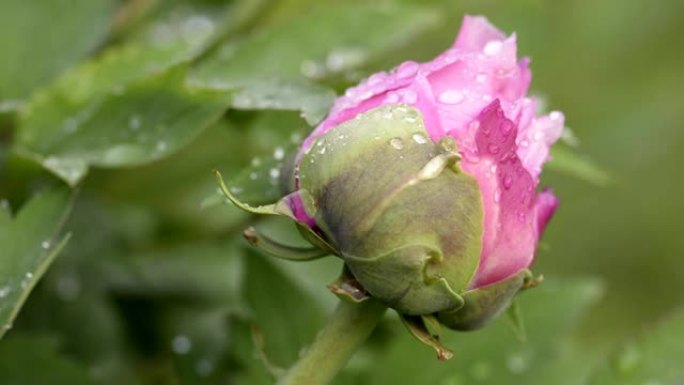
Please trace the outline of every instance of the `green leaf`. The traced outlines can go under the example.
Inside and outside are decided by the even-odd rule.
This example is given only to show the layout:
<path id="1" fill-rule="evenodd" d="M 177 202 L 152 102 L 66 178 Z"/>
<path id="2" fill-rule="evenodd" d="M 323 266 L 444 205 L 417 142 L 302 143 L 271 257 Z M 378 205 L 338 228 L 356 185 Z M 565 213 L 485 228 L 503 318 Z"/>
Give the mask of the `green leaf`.
<path id="1" fill-rule="evenodd" d="M 200 63 L 193 73 L 193 81 L 209 87 L 221 89 L 241 89 L 234 102 L 234 107 L 254 109 L 273 108 L 302 110 L 305 118 L 314 125 L 326 112 L 333 97 L 329 90 L 314 85 L 309 81 L 340 75 L 360 68 L 371 60 L 406 43 L 430 27 L 439 16 L 419 6 L 393 4 L 390 8 L 363 2 L 352 3 L 322 4 L 311 7 L 296 17 L 290 18 L 264 29 L 241 41 L 228 41 L 213 54 Z"/>
<path id="2" fill-rule="evenodd" d="M 244 294 L 254 314 L 254 320 L 263 334 L 266 354 L 275 365 L 283 367 L 288 367 L 298 358 L 300 350 L 312 342 L 315 335 L 323 324 L 324 316 L 322 309 L 311 297 L 308 293 L 295 284 L 267 259 L 250 250 L 247 260 L 247 276 L 244 289 Z"/>
<path id="3" fill-rule="evenodd" d="M 11 327 L 14 320 L 31 291 L 56 256 L 68 240 L 68 236 L 60 237 L 58 235 L 71 207 L 70 193 L 63 189 L 43 193 L 26 204 L 13 220 L 9 213 L 0 208 L 0 243 L 2 250 L 0 257 L 0 338 Z"/>
<path id="4" fill-rule="evenodd" d="M 607 362 L 598 367 L 590 383 L 598 385 L 626 384 L 663 385 L 670 384 L 674 385 L 684 383 L 684 368 L 681 364 L 681 359 L 684 355 L 684 311 L 679 311 L 634 341 L 628 343 L 624 346 Z"/>
<path id="5" fill-rule="evenodd" d="M 21 100 L 30 94 L 36 87 L 48 82 L 58 74 L 96 48 L 104 39 L 109 29 L 111 14 L 118 2 L 114 0 L 72 0 L 67 3 L 49 0 L 3 0 L 0 4 L 0 51 L 2 55 L 0 62 L 0 100 Z"/>
<path id="6" fill-rule="evenodd" d="M 65 385 L 86 385 L 95 384 L 87 367 L 72 361 L 59 353 L 56 341 L 50 337 L 19 334 L 5 340 L 0 346 L 0 375 L 3 385 L 42 385 L 46 384 Z"/>
<path id="7" fill-rule="evenodd" d="M 494 384 L 498 385 L 513 384 L 582 384 L 587 374 L 587 362 L 578 362 L 576 354 L 572 356 L 566 338 L 590 304 L 595 303 L 600 293 L 599 287 L 595 281 L 579 280 L 562 282 L 549 279 L 542 285 L 519 296 L 520 307 L 524 313 L 529 332 L 527 342 L 521 345 L 504 318 L 478 331 L 465 333 L 445 331 L 440 342 L 454 351 L 454 358 L 445 363 L 436 360 L 433 353 L 396 327 L 392 342 L 374 363 L 375 368 L 394 368 L 391 370 L 372 370 L 364 383 L 373 384 L 397 383 L 452 384 Z M 588 360 L 592 354 L 583 354 L 582 359 Z M 573 360 L 571 365 L 566 364 L 569 360 Z"/>
<path id="8" fill-rule="evenodd" d="M 572 151 L 566 147 L 555 145 L 551 151 L 551 159 L 547 164 L 548 169 L 566 174 L 599 186 L 605 186 L 610 183 L 611 178 L 607 172 L 591 160 Z"/>
<path id="9" fill-rule="evenodd" d="M 86 106 L 72 105 L 65 100 L 63 105 L 45 105 L 48 109 L 28 108 L 22 113 L 17 141 L 17 151 L 40 162 L 43 166 L 72 185 L 77 184 L 86 174 L 89 166 L 118 167 L 139 165 L 163 158 L 185 146 L 223 113 L 229 95 L 189 88 L 184 84 L 185 72 L 184 67 L 178 67 L 160 75 L 133 83 L 125 89 L 111 92 L 90 100 Z"/>

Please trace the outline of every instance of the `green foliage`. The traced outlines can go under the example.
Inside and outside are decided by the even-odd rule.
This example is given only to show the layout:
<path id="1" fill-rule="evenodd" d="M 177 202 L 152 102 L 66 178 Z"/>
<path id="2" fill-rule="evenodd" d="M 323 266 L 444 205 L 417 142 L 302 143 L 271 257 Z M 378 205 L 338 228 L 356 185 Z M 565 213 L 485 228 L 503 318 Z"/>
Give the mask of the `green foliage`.
<path id="1" fill-rule="evenodd" d="M 0 254 L 0 338 L 11 328 L 17 314 L 31 291 L 68 240 L 68 236 L 61 237 L 59 234 L 70 208 L 70 193 L 64 189 L 60 189 L 42 194 L 34 198 L 13 218 L 9 210 L 8 201 L 3 201 L 5 205 L 0 209 L 0 245 L 2 245 L 2 254 Z"/>
<path id="2" fill-rule="evenodd" d="M 602 364 L 597 370 L 592 379 L 592 384 L 610 385 L 615 384 L 678 384 L 684 382 L 684 370 L 680 363 L 680 359 L 684 354 L 684 346 L 681 342 L 684 337 L 684 312 L 680 311 L 665 319 L 652 330 L 649 330 L 634 341 L 631 341 L 619 349 L 608 362 Z"/>
<path id="3" fill-rule="evenodd" d="M 211 169 L 220 169 L 239 198 L 252 204 L 272 203 L 292 186 L 290 163 L 302 138 L 324 117 L 336 94 L 377 70 L 387 70 L 403 60 L 428 60 L 451 43 L 463 13 L 483 13 L 507 31 L 517 31 L 521 54 L 533 57 L 534 89 L 543 89 L 554 108 L 563 110 L 582 141 L 581 147 L 556 147 L 543 179 L 560 195 L 562 204 L 534 269 L 551 273 L 545 284 L 521 295 L 519 306 L 527 329 L 527 343 L 520 344 L 504 319 L 475 333 L 443 332 L 441 342 L 456 353 L 451 362 L 437 362 L 432 351 L 409 336 L 392 313 L 339 377 L 336 384 L 677 384 L 683 381 L 678 358 L 683 356 L 681 312 L 639 332 L 681 304 L 682 245 L 678 232 L 681 227 L 682 153 L 681 50 L 672 49 L 681 41 L 683 2 L 666 1 L 647 7 L 636 2 L 454 1 L 172 0 L 30 0 L 2 0 L 0 10 L 0 336 L 0 383 L 5 384 L 273 384 L 265 365 L 288 367 L 322 327 L 336 300 L 324 287 L 340 273 L 341 261 L 331 258 L 299 264 L 264 258 L 239 239 L 239 234 L 252 220 L 218 196 Z M 290 224 L 271 219 L 254 224 L 262 232 L 295 245 L 304 244 Z M 599 276 L 606 285 L 569 276 Z M 595 306 L 601 286 L 607 289 L 600 306 Z M 263 350 L 253 342 L 263 337 Z"/>

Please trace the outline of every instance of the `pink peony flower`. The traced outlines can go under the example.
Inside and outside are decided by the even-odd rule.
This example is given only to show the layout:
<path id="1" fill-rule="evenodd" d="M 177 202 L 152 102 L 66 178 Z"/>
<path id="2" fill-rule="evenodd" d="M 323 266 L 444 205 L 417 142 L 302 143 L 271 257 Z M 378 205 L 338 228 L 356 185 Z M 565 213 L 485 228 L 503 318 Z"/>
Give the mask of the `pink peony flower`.
<path id="1" fill-rule="evenodd" d="M 416 108 L 422 116 L 426 132 L 435 143 L 446 136 L 454 138 L 461 157 L 460 168 L 478 182 L 484 212 L 481 239 L 481 250 L 476 272 L 467 289 L 476 289 L 502 281 L 529 267 L 533 260 L 539 238 L 559 203 L 549 190 L 536 193 L 542 166 L 549 156 L 549 148 L 561 135 L 564 119 L 560 111 L 540 116 L 536 113 L 537 101 L 526 95 L 531 79 L 528 58 L 517 59 L 516 34 L 507 37 L 481 16 L 466 16 L 454 45 L 429 63 L 407 61 L 388 73 L 376 73 L 338 98 L 328 116 L 305 141 L 298 157 L 299 161 L 316 140 L 340 125 L 362 114 L 382 106 L 404 104 Z M 292 209 L 300 222 L 314 228 L 317 222 L 303 209 L 301 199 L 291 200 Z"/>

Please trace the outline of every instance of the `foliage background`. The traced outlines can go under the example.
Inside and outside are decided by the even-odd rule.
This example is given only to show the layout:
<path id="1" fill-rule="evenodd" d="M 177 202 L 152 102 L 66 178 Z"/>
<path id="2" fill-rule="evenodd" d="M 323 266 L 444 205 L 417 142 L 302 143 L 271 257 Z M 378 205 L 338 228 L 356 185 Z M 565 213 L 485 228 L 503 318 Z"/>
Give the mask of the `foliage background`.
<path id="1" fill-rule="evenodd" d="M 12 327 L 0 343 L 0 377 L 2 384 L 257 384 L 272 382 L 256 356 L 249 329 L 256 323 L 263 334 L 266 353 L 275 364 L 288 367 L 320 327 L 336 300 L 323 286 L 335 278 L 340 265 L 332 259 L 301 265 L 267 259 L 246 247 L 238 233 L 253 220 L 217 200 L 211 170 L 215 167 L 232 176 L 242 198 L 256 202 L 274 197 L 281 151 L 289 148 L 323 115 L 334 94 L 377 70 L 388 69 L 406 59 L 429 60 L 452 42 L 464 13 L 483 14 L 504 31 L 517 31 L 520 53 L 533 58 L 533 92 L 543 96 L 550 108 L 563 110 L 579 144 L 561 148 L 542 183 L 553 186 L 563 203 L 546 235 L 534 269 L 547 277 L 543 286 L 522 298 L 529 340 L 521 345 L 501 320 L 485 331 L 467 334 L 447 333 L 445 343 L 456 351 L 454 360 L 441 364 L 390 316 L 336 382 L 340 384 L 419 383 L 432 384 L 583 383 L 682 384 L 684 375 L 675 363 L 683 353 L 684 319 L 680 308 L 684 289 L 684 244 L 679 237 L 683 208 L 684 98 L 683 2 L 626 0 L 408 1 L 214 0 L 1 0 L 0 5 L 0 267 L 0 321 Z M 258 224 L 269 232 L 290 236 L 292 228 L 273 220 Z M 72 237 L 50 266 L 66 233 Z M 33 289 L 14 323 L 12 314 Z"/>

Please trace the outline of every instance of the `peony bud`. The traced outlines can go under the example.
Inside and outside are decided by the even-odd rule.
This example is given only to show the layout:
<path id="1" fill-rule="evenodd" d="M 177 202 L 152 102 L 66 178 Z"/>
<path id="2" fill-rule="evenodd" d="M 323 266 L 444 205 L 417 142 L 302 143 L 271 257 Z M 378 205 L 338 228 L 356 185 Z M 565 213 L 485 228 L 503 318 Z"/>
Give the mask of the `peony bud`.
<path id="1" fill-rule="evenodd" d="M 344 260 L 352 274 L 370 294 L 401 313 L 411 315 L 435 314 L 442 323 L 456 329 L 474 329 L 504 310 L 530 276 L 527 269 L 532 262 L 539 237 L 558 204 L 551 191 L 535 192 L 542 164 L 547 160 L 550 146 L 560 137 L 564 118 L 559 112 L 537 117 L 535 99 L 525 96 L 531 79 L 528 59 L 516 60 L 516 36 L 507 37 L 481 17 L 466 17 L 454 46 L 429 63 L 405 62 L 389 73 L 377 73 L 339 97 L 328 116 L 305 142 L 298 158 L 298 189 L 307 197 L 291 204 L 297 218 L 319 234 Z"/>
<path id="2" fill-rule="evenodd" d="M 467 330 L 478 328 L 507 309 L 518 290 L 534 284 L 529 271 L 540 235 L 559 204 L 550 191 L 535 192 L 543 163 L 547 160 L 550 146 L 560 137 L 564 116 L 558 112 L 537 116 L 535 99 L 525 96 L 531 79 L 527 58 L 517 61 L 515 35 L 507 37 L 482 18 L 466 16 L 454 46 L 428 63 L 405 62 L 389 73 L 376 73 L 338 99 L 327 117 L 305 141 L 297 157 L 295 167 L 295 191 L 274 205 L 252 208 L 236 201 L 224 187 L 225 193 L 239 206 L 254 213 L 287 215 L 296 220 L 301 231 L 319 251 L 285 250 L 280 255 L 298 255 L 297 259 L 307 259 L 330 253 L 342 258 L 355 290 L 351 297 L 358 299 L 366 292 L 403 315 L 411 331 L 432 344 L 439 345 L 426 334 L 424 325 L 414 325 L 415 315 L 429 323 L 435 319 L 452 329 Z M 282 249 L 284 245 L 260 238 L 250 230 L 247 238 L 272 250 Z"/>

